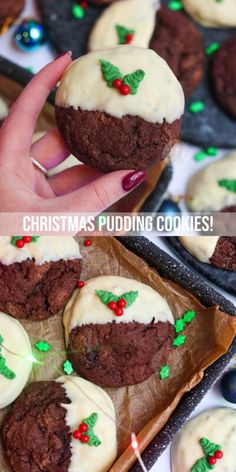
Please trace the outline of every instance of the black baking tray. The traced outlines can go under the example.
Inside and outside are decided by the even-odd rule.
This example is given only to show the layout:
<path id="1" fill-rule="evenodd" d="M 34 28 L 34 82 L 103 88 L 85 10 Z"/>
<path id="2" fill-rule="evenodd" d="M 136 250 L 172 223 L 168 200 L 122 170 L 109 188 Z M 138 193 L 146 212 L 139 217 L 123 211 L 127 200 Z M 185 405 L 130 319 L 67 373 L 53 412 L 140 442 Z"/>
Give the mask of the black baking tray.
<path id="1" fill-rule="evenodd" d="M 187 265 L 191 267 L 197 272 L 203 276 L 209 281 L 231 294 L 236 296 L 236 272 L 231 271 L 218 268 L 212 265 L 202 262 L 198 260 L 191 254 L 186 250 L 177 237 L 166 237 L 165 240 L 167 244 L 171 246 L 174 251 Z"/>
<path id="2" fill-rule="evenodd" d="M 147 212 L 152 213 L 158 211 L 159 207 L 170 182 L 172 178 L 173 169 L 171 163 L 169 162 L 163 171 L 157 184 L 155 188 L 147 198 L 139 211 L 143 212 Z M 0 55 L 0 76 L 2 75 L 15 82 L 24 88 L 32 78 L 33 74 L 26 69 L 23 68 L 5 58 Z M 48 98 L 48 102 L 52 105 L 54 105 L 55 99 L 55 89 L 50 94 Z"/>
<path id="3" fill-rule="evenodd" d="M 184 116 L 181 136 L 184 141 L 204 147 L 212 146 L 221 147 L 232 148 L 236 147 L 236 121 L 230 118 L 217 104 L 214 98 L 213 89 L 210 78 L 210 65 L 212 57 L 206 56 L 206 66 L 203 79 L 198 87 L 187 102 Z M 77 20 L 73 18 L 71 11 L 73 0 L 37 0 L 41 11 L 44 23 L 49 31 L 49 35 L 54 46 L 59 53 L 61 53 L 71 50 L 74 58 L 86 54 L 89 35 L 93 26 L 97 19 L 106 7 L 102 6 L 89 6 L 86 10 L 85 17 L 81 20 Z M 203 27 L 193 21 L 196 27 L 202 34 L 205 46 L 209 46 L 213 42 L 217 42 L 221 44 L 232 35 L 236 35 L 236 28 L 220 29 Z M 203 101 L 205 105 L 205 110 L 197 114 L 193 114 L 188 111 L 190 103 L 197 100 Z M 163 3 L 168 3 L 170 0 L 163 0 Z"/>
<path id="4" fill-rule="evenodd" d="M 119 237 L 118 240 L 128 249 L 146 261 L 149 266 L 157 270 L 160 275 L 176 283 L 191 293 L 199 299 L 204 306 L 209 307 L 213 305 L 218 305 L 220 309 L 235 317 L 236 315 L 236 307 L 212 287 L 201 277 L 181 263 L 177 261 L 144 237 Z M 142 454 L 142 458 L 147 469 L 150 470 L 165 449 L 175 436 L 178 431 L 184 424 L 190 415 L 208 391 L 217 380 L 229 362 L 236 352 L 236 337 L 227 354 L 224 355 L 205 371 L 204 376 L 201 382 L 189 392 L 185 394 L 167 423 Z M 139 472 L 142 470 L 138 462 L 130 469 L 133 472 Z"/>

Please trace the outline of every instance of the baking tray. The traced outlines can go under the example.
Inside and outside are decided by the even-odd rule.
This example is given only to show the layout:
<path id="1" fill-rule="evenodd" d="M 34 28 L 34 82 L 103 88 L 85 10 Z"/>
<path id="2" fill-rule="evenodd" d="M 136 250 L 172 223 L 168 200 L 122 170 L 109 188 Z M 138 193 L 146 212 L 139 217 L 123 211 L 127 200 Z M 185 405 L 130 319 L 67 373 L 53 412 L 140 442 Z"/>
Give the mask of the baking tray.
<path id="1" fill-rule="evenodd" d="M 159 207 L 164 194 L 166 191 L 172 177 L 172 168 L 168 159 L 159 163 L 155 164 L 148 169 L 146 180 L 136 189 L 111 207 L 108 211 L 119 212 L 155 212 Z M 33 76 L 29 71 L 21 67 L 1 56 L 0 57 L 0 96 L 5 91 L 11 101 L 14 101 L 21 91 L 27 84 Z M 55 90 L 50 94 L 46 103 L 39 117 L 37 125 L 37 131 L 43 131 L 51 129 L 55 126 L 54 110 Z"/>
<path id="2" fill-rule="evenodd" d="M 235 129 L 236 121 L 230 118 L 217 104 L 214 98 L 209 72 L 212 56 L 206 56 L 206 65 L 204 77 L 201 83 L 187 102 L 184 116 L 181 136 L 184 141 L 204 147 L 212 146 L 230 148 L 236 147 L 236 136 Z M 58 52 L 61 53 L 71 50 L 74 58 L 82 55 L 86 53 L 89 35 L 92 28 L 97 19 L 106 7 L 98 6 L 89 6 L 86 10 L 85 17 L 81 20 L 77 20 L 72 17 L 71 8 L 74 0 L 37 0 L 41 11 L 44 23 L 48 29 L 51 41 Z M 236 33 L 236 28 L 226 29 L 208 28 L 202 27 L 193 21 L 193 22 L 202 35 L 206 47 L 213 42 L 217 42 L 221 44 L 227 39 Z M 196 114 L 188 112 L 189 103 L 199 100 L 204 101 L 205 107 L 203 112 Z M 163 3 L 168 3 L 170 0 L 163 0 Z"/>
<path id="3" fill-rule="evenodd" d="M 198 298 L 205 306 L 209 307 L 215 304 L 219 305 L 220 309 L 235 317 L 236 315 L 236 307 L 228 300 L 220 294 L 212 287 L 206 283 L 204 279 L 198 275 L 193 271 L 174 259 L 144 237 L 119 237 L 118 240 L 128 249 L 146 261 L 149 266 L 157 270 L 161 276 L 166 278 L 178 284 Z M 154 465 L 158 458 L 175 436 L 178 431 L 183 425 L 208 391 L 212 387 L 236 352 L 236 337 L 227 354 L 224 355 L 205 371 L 204 376 L 201 382 L 189 392 L 185 394 L 169 420 L 161 431 L 145 450 L 142 454 L 142 458 L 145 465 L 148 470 Z M 143 469 L 137 462 L 130 470 L 133 472 L 139 472 Z"/>
<path id="4" fill-rule="evenodd" d="M 236 272 L 231 271 L 218 268 L 212 265 L 202 262 L 198 260 L 190 253 L 186 250 L 177 237 L 166 237 L 165 240 L 167 244 L 171 246 L 174 251 L 187 265 L 191 267 L 197 272 L 203 276 L 209 281 L 213 283 L 219 287 L 233 295 L 236 295 Z"/>

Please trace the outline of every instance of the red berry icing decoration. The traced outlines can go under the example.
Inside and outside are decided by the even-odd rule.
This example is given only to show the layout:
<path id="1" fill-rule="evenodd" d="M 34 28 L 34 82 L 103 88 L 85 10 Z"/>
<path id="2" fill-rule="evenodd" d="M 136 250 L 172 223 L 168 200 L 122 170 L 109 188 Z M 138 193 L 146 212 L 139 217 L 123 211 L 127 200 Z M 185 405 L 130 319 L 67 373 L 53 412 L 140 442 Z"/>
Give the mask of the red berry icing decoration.
<path id="1" fill-rule="evenodd" d="M 81 423 L 80 427 L 79 425 L 79 430 L 82 432 L 87 432 L 88 430 L 88 425 L 85 423 Z"/>
<path id="2" fill-rule="evenodd" d="M 108 87 L 118 89 L 121 94 L 125 96 L 130 94 L 134 96 L 137 92 L 141 81 L 144 79 L 145 73 L 143 70 L 139 69 L 132 73 L 123 76 L 119 68 L 108 61 L 103 59 L 99 59 L 100 64 L 103 78 L 106 82 Z"/>
<path id="3" fill-rule="evenodd" d="M 23 239 L 19 239 L 18 241 L 17 239 L 15 246 L 16 244 L 16 247 L 20 249 L 24 247 L 25 243 L 24 243 Z"/>
<path id="4" fill-rule="evenodd" d="M 94 446 L 97 447 L 102 444 L 101 443 L 100 439 L 94 434 L 94 428 L 97 422 L 98 417 L 98 413 L 93 413 L 87 418 L 85 418 L 79 426 L 79 429 L 75 430 L 73 434 L 74 439 L 78 440 L 82 443 L 87 444 L 90 446 Z"/>
<path id="5" fill-rule="evenodd" d="M 108 307 L 112 310 L 114 311 L 117 307 L 117 303 L 113 301 L 112 300 L 109 304 L 108 302 Z"/>
<path id="6" fill-rule="evenodd" d="M 90 239 L 86 239 L 84 242 L 84 246 L 88 247 L 92 245 L 92 241 Z"/>
<path id="7" fill-rule="evenodd" d="M 123 84 L 120 89 L 120 93 L 123 95 L 129 95 L 130 93 L 130 89 L 129 85 L 127 85 Z"/>
<path id="8" fill-rule="evenodd" d="M 217 459 L 213 456 L 209 456 L 207 460 L 210 465 L 215 465 L 217 461 Z"/>
<path id="9" fill-rule="evenodd" d="M 106 305 L 114 312 L 116 316 L 122 316 L 124 313 L 124 309 L 128 308 L 133 304 L 136 299 L 138 295 L 138 291 L 134 291 L 126 292 L 119 296 L 116 295 L 111 292 L 102 290 L 96 290 L 96 293 L 100 299 L 102 303 Z"/>
<path id="10" fill-rule="evenodd" d="M 83 288 L 85 284 L 85 282 L 81 280 L 77 281 L 77 284 L 76 284 L 78 288 Z"/>
<path id="11" fill-rule="evenodd" d="M 123 308 L 126 307 L 127 304 L 125 299 L 120 299 L 117 304 L 119 305 L 117 306 Z"/>
<path id="12" fill-rule="evenodd" d="M 23 248 L 25 244 L 30 243 L 35 243 L 38 241 L 39 237 L 40 236 L 12 236 L 11 239 L 11 244 L 19 249 Z"/>
<path id="13" fill-rule="evenodd" d="M 30 236 L 24 236 L 23 239 L 24 243 L 27 243 L 25 244 L 30 243 L 32 242 L 32 237 Z"/>
<path id="14" fill-rule="evenodd" d="M 120 79 L 115 79 L 113 82 L 113 87 L 117 89 L 120 89 L 122 85 L 122 80 Z"/>
<path id="15" fill-rule="evenodd" d="M 134 35 L 130 33 L 129 33 L 126 35 L 125 44 L 130 44 L 132 41 L 134 37 Z"/>
<path id="16" fill-rule="evenodd" d="M 76 430 L 73 432 L 73 436 L 76 440 L 80 440 L 82 436 L 82 434 L 80 430 Z"/>
<path id="17" fill-rule="evenodd" d="M 123 315 L 124 314 L 124 310 L 122 308 L 118 307 L 115 311 L 115 315 L 118 316 L 118 317 Z"/>
<path id="18" fill-rule="evenodd" d="M 217 459 L 222 459 L 223 455 L 223 452 L 220 450 L 216 450 L 214 454 L 214 457 Z"/>

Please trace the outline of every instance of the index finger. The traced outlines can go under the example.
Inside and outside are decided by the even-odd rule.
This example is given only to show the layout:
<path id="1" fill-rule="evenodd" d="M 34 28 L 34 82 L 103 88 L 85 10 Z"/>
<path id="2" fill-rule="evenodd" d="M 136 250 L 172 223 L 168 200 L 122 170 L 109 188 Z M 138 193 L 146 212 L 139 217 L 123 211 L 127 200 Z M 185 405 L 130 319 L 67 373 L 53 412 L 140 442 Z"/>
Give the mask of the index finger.
<path id="1" fill-rule="evenodd" d="M 9 152 L 29 153 L 33 134 L 38 116 L 50 92 L 58 82 L 64 71 L 71 61 L 71 52 L 69 52 L 55 60 L 46 66 L 37 74 L 34 77 L 25 88 L 11 108 L 10 112 L 1 129 L 1 149 L 3 152 L 7 150 L 8 158 L 9 159 Z"/>

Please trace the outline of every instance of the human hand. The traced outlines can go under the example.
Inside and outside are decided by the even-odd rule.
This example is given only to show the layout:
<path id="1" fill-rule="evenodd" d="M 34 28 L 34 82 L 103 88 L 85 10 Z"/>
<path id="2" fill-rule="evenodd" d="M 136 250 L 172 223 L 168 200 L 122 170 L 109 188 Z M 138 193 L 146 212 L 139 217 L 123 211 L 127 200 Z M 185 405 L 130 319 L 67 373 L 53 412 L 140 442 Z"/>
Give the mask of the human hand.
<path id="1" fill-rule="evenodd" d="M 28 84 L 12 107 L 7 118 L 1 128 L 0 133 L 0 212 L 53 212 L 78 212 L 83 213 L 90 212 L 99 214 L 141 183 L 146 176 L 144 171 L 117 171 L 104 175 L 96 170 L 84 165 L 79 165 L 63 171 L 56 175 L 49 177 L 32 163 L 31 156 L 48 170 L 62 162 L 70 153 L 63 142 L 57 129 L 47 133 L 40 139 L 32 144 L 32 138 L 38 116 L 51 90 L 59 81 L 65 69 L 71 62 L 71 53 L 67 53 L 42 69 Z"/>

